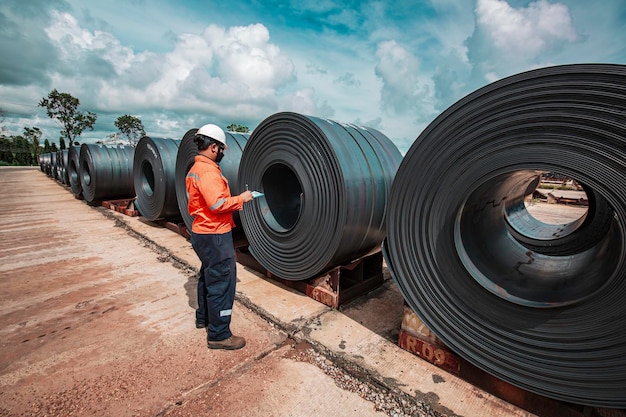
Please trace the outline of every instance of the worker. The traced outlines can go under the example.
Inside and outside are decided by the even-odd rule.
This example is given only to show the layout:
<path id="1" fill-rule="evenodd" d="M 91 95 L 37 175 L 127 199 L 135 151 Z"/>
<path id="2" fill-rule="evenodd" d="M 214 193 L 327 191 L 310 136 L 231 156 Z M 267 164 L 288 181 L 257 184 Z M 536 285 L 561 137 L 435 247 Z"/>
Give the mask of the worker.
<path id="1" fill-rule="evenodd" d="M 194 159 L 194 163 L 186 177 L 186 187 L 188 195 L 188 212 L 193 218 L 191 234 L 191 243 L 202 264 L 197 289 L 198 307 L 196 311 L 196 328 L 207 328 L 207 345 L 209 349 L 224 349 L 231 350 L 243 348 L 246 342 L 243 337 L 233 335 L 230 329 L 231 318 L 236 286 L 236 263 L 232 232 L 234 226 L 233 211 L 243 209 L 243 204 L 253 200 L 252 193 L 247 190 L 236 196 L 232 196 L 227 179 L 223 176 L 219 163 L 223 158 L 226 147 L 225 133 L 221 128 L 213 124 L 208 124 L 201 127 L 196 133 L 194 140 L 198 149 L 198 154 Z"/>

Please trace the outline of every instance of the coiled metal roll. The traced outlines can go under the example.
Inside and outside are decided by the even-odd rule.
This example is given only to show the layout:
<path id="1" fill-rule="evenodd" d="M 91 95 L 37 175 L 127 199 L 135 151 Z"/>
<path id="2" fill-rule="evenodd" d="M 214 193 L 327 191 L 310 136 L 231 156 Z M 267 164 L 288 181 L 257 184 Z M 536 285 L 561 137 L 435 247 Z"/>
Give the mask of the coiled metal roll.
<path id="1" fill-rule="evenodd" d="M 79 170 L 80 162 L 80 146 L 72 145 L 69 150 L 68 155 L 68 163 L 67 168 L 69 184 L 73 195 L 79 198 L 82 198 L 82 188 L 80 180 Z"/>
<path id="2" fill-rule="evenodd" d="M 263 121 L 254 131 L 246 147 L 239 169 L 239 187 L 263 192 L 265 196 L 245 205 L 241 215 L 243 227 L 253 255 L 261 265 L 276 276 L 290 280 L 302 280 L 310 278 L 328 269 L 363 256 L 380 244 L 385 235 L 386 206 L 392 180 L 401 160 L 401 154 L 393 143 L 377 130 L 294 113 L 285 112 L 272 115 Z"/>
<path id="3" fill-rule="evenodd" d="M 626 181 L 626 65 L 581 64 L 551 67 L 517 74 L 477 90 L 447 109 L 422 132 L 405 156 L 393 183 L 389 207 L 388 236 L 383 248 L 390 269 L 407 302 L 428 327 L 454 351 L 481 368 L 513 384 L 548 397 L 585 405 L 619 408 L 626 408 Z M 583 183 L 589 197 L 589 208 L 584 218 L 556 226 L 533 219 L 524 206 L 524 197 L 534 190 L 540 174 L 553 171 Z"/>
<path id="4" fill-rule="evenodd" d="M 135 194 L 133 180 L 133 167 L 134 147 L 124 145 L 112 146 L 97 144 L 82 144 L 80 151 L 80 161 L 79 168 L 81 184 L 84 198 L 89 204 L 107 199 L 114 199 L 133 198 Z"/>
<path id="5" fill-rule="evenodd" d="M 177 200 L 175 182 L 175 171 L 177 154 L 181 140 L 165 138 L 152 138 L 144 135 L 137 144 L 134 155 L 133 171 L 134 187 L 137 196 L 136 206 L 141 215 L 151 221 L 161 218 L 171 218 L 180 217 Z"/>
<path id="6" fill-rule="evenodd" d="M 57 152 L 51 152 L 50 155 L 50 171 L 49 176 L 54 179 L 57 179 L 57 173 L 58 157 Z"/>
<path id="7" fill-rule="evenodd" d="M 69 160 L 69 150 L 63 149 L 58 152 L 58 159 L 59 163 L 58 164 L 57 177 L 61 183 L 65 185 L 69 185 L 69 180 L 67 168 Z"/>
<path id="8" fill-rule="evenodd" d="M 42 172 L 43 172 L 48 176 L 50 176 L 51 166 L 51 154 L 49 153 L 45 153 L 40 155 L 40 164 Z"/>
<path id="9" fill-rule="evenodd" d="M 189 231 L 191 230 L 193 219 L 188 212 L 188 198 L 185 179 L 188 172 L 194 162 L 194 158 L 198 154 L 197 147 L 193 140 L 198 129 L 194 128 L 189 130 L 184 136 L 180 144 L 176 160 L 175 176 L 177 201 L 180 212 L 184 222 Z M 229 183 L 230 190 L 232 195 L 237 195 L 242 192 L 237 183 L 237 178 L 240 160 L 242 159 L 243 150 L 250 135 L 246 133 L 225 132 L 227 148 L 224 153 L 224 157 L 220 163 L 222 173 Z M 235 212 L 233 216 L 236 225 L 240 226 L 239 212 Z M 239 226 L 233 231 L 234 235 L 239 235 Z"/>

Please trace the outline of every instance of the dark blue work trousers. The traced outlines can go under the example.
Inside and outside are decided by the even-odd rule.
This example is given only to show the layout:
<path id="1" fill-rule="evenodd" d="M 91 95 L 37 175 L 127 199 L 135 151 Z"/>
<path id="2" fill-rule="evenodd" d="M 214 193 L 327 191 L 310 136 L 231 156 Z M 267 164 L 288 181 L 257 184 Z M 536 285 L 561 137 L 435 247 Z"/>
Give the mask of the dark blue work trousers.
<path id="1" fill-rule="evenodd" d="M 202 264 L 197 288 L 198 306 L 196 313 L 196 322 L 201 323 L 206 323 L 208 328 L 208 341 L 218 341 L 226 339 L 232 336 L 230 329 L 231 316 L 235 296 L 236 280 L 236 261 L 232 236 L 232 232 L 221 234 L 198 234 L 191 232 L 191 243 Z"/>

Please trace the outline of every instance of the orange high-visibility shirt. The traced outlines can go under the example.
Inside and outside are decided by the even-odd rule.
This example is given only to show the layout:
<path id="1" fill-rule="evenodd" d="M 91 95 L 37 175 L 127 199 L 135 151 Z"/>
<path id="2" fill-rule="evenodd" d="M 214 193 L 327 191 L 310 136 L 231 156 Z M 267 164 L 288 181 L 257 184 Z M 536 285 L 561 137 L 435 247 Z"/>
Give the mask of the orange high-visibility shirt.
<path id="1" fill-rule="evenodd" d="M 189 171 L 186 177 L 186 187 L 188 195 L 188 212 L 194 219 L 192 225 L 192 232 L 200 234 L 221 234 L 230 232 L 235 225 L 232 212 L 243 208 L 243 198 L 239 196 L 232 197 L 227 179 L 223 175 L 219 165 L 207 157 L 198 154 L 194 159 L 194 164 Z"/>

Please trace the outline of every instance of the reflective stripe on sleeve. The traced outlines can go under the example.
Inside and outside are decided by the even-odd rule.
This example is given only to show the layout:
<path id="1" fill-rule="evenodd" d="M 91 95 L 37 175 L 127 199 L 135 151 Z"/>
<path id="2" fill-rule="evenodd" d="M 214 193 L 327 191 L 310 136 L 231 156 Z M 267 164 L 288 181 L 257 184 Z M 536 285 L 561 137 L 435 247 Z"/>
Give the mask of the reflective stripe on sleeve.
<path id="1" fill-rule="evenodd" d="M 215 204 L 210 207 L 210 210 L 213 211 L 221 206 L 225 201 L 225 199 L 224 198 L 220 198 Z"/>
<path id="2" fill-rule="evenodd" d="M 228 316 L 232 315 L 232 309 L 227 309 L 229 310 L 224 310 L 220 311 L 220 317 Z"/>

